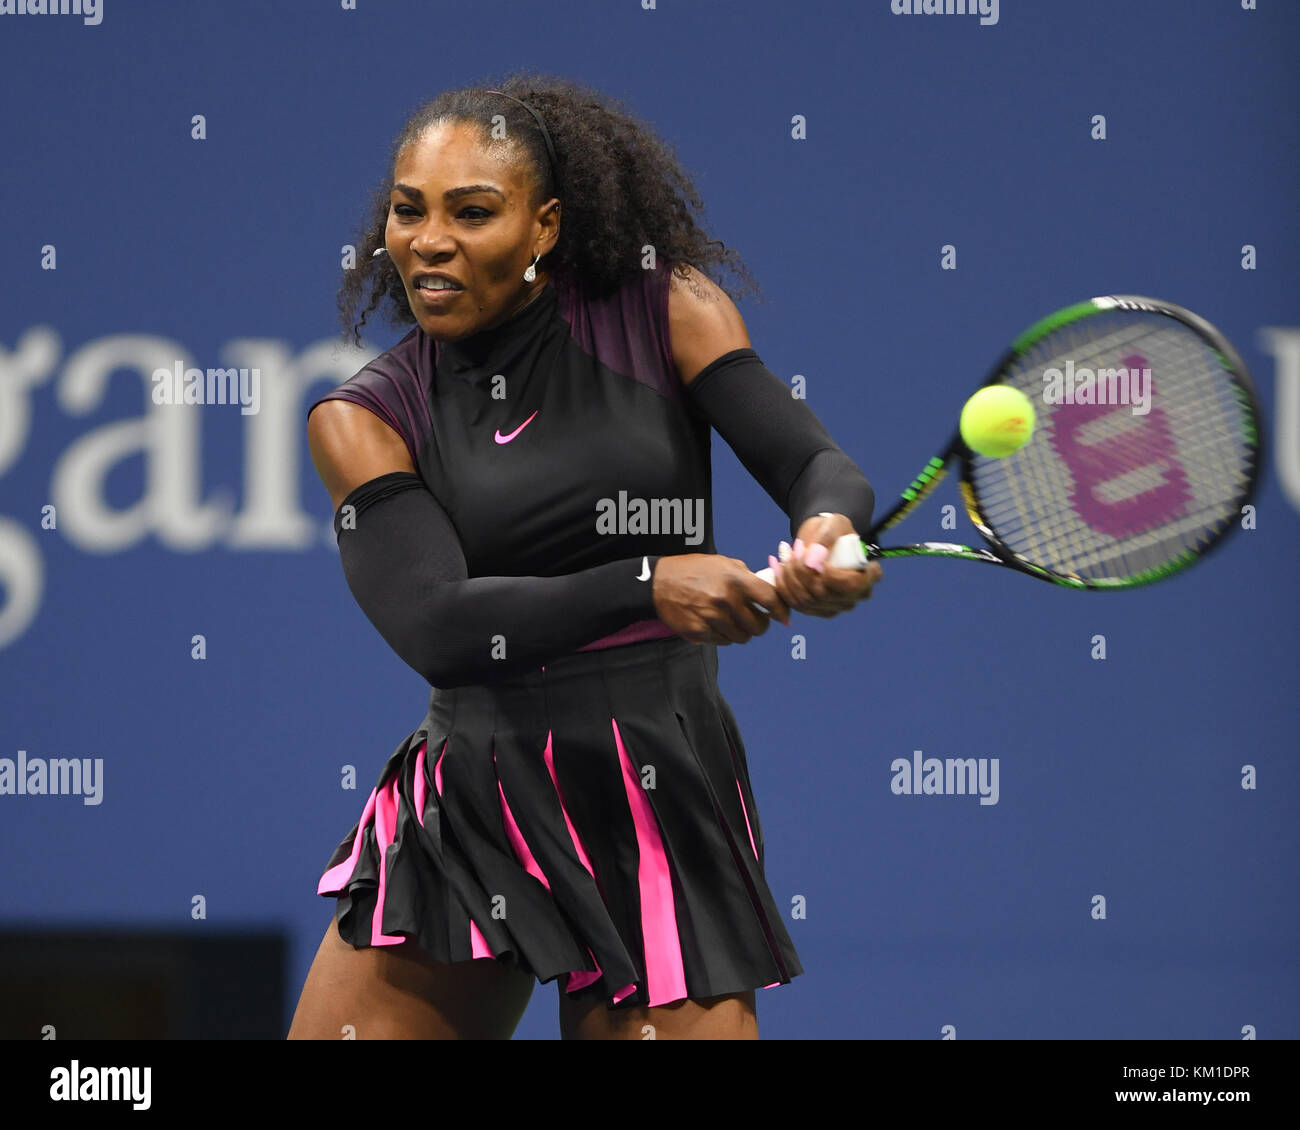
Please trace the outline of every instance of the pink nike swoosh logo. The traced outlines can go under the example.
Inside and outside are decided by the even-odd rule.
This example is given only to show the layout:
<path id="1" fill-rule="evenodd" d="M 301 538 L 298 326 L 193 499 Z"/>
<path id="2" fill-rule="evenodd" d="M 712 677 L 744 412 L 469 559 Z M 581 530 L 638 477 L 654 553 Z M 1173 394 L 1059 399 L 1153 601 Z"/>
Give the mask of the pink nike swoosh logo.
<path id="1" fill-rule="evenodd" d="M 504 437 L 498 428 L 494 436 L 496 443 L 501 444 L 507 443 L 514 439 L 523 429 L 538 414 L 536 409 L 533 414 L 513 431 Z"/>

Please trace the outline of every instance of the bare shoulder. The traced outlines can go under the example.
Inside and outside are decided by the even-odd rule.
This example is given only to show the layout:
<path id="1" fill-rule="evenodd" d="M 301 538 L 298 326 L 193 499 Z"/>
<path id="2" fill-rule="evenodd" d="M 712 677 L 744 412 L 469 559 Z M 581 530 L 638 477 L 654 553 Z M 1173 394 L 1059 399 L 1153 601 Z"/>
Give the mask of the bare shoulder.
<path id="1" fill-rule="evenodd" d="M 752 347 L 742 316 L 729 296 L 700 270 L 684 264 L 670 274 L 668 305 L 669 329 L 673 360 L 682 383 L 686 386 L 712 361 L 732 350 Z"/>
<path id="2" fill-rule="evenodd" d="M 415 472 L 410 455 L 403 438 L 380 418 L 362 405 L 342 400 L 325 400 L 309 413 L 307 425 L 308 444 L 313 463 L 336 508 L 348 494 L 358 486 L 381 475 L 399 471 Z"/>

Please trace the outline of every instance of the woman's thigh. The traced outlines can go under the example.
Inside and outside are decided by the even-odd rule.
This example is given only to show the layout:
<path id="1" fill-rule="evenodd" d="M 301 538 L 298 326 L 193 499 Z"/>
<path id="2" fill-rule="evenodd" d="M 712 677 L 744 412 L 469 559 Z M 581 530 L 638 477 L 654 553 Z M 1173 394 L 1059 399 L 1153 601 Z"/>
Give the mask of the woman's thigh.
<path id="1" fill-rule="evenodd" d="M 561 1039 L 673 1039 L 758 1040 L 758 1034 L 754 991 L 676 1002 L 668 1005 L 610 1010 L 603 1002 L 593 1003 L 571 999 L 561 986 L 559 993 Z"/>
<path id="2" fill-rule="evenodd" d="M 450 964 L 433 963 L 412 940 L 399 945 L 355 948 L 340 937 L 332 917 L 304 984 L 287 1039 L 510 1039 L 528 1003 L 536 979 L 488 958 Z"/>

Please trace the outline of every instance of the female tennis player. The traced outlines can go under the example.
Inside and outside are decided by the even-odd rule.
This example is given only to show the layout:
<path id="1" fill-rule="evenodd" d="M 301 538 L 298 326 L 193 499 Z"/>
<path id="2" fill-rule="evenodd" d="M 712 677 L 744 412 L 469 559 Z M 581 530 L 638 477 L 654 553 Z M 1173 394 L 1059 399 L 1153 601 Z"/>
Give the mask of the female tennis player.
<path id="1" fill-rule="evenodd" d="M 516 74 L 497 86 L 446 92 L 414 113 L 394 143 L 388 174 L 359 240 L 360 269 L 346 273 L 339 304 L 353 342 L 370 312 L 385 304 L 394 322 L 415 328 L 308 411 L 309 449 L 334 506 L 342 565 L 351 593 L 384 640 L 432 686 L 426 718 L 396 749 L 317 885 L 337 908 L 309 971 L 289 1038 L 510 1038 L 537 982 L 557 982 L 562 1038 L 756 1038 L 755 989 L 787 983 L 803 969 L 763 874 L 764 845 L 740 730 L 717 684 L 717 646 L 748 642 L 795 612 L 830 618 L 866 599 L 880 572 L 834 569 L 824 561 L 837 536 L 870 528 L 874 492 L 804 403 L 758 360 L 732 298 L 704 271 L 743 263 L 690 217 L 702 204 L 668 147 L 618 103 L 569 80 Z M 715 428 L 790 520 L 796 553 L 769 585 L 740 560 L 716 553 L 712 531 L 710 429 Z"/>

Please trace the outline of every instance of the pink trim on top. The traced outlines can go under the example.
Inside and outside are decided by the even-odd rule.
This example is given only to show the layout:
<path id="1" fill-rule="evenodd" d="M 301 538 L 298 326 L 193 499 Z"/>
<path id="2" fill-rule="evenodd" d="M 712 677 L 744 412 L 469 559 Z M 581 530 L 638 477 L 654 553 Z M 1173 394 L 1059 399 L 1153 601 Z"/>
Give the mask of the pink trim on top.
<path id="1" fill-rule="evenodd" d="M 675 637 L 676 633 L 658 618 L 638 621 L 577 649 L 578 652 L 600 649 L 653 639 Z"/>
<path id="2" fill-rule="evenodd" d="M 681 946 L 677 928 L 670 867 L 656 818 L 636 770 L 624 746 L 616 719 L 610 718 L 621 765 L 627 800 L 632 816 L 639 852 L 638 875 L 641 900 L 641 917 L 649 1008 L 687 997 Z"/>

